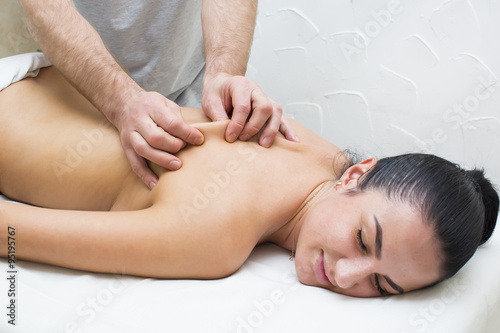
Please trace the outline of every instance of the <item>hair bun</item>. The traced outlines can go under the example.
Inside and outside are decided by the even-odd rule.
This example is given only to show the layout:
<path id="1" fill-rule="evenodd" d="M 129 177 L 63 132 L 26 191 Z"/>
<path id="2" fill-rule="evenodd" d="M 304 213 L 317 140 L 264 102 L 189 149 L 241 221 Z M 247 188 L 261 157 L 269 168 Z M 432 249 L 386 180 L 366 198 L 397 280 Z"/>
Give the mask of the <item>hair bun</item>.
<path id="1" fill-rule="evenodd" d="M 482 196 L 482 200 L 485 208 L 484 225 L 483 234 L 481 239 L 480 244 L 484 244 L 487 240 L 488 241 L 492 234 L 496 225 L 499 209 L 499 196 L 491 182 L 485 178 L 484 170 L 480 169 L 474 169 L 466 172 L 467 179 L 470 177 L 472 182 L 475 183 L 474 186 L 479 186 Z"/>

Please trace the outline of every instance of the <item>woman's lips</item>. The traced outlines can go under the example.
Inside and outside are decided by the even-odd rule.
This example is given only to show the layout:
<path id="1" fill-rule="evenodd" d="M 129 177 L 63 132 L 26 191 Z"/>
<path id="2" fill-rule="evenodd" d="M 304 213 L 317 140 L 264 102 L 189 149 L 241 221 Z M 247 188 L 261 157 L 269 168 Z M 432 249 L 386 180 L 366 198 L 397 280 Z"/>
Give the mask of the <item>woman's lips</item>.
<path id="1" fill-rule="evenodd" d="M 332 285 L 326 274 L 324 262 L 324 253 L 322 250 L 316 261 L 315 266 L 314 268 L 317 279 L 321 284 L 328 285 Z"/>

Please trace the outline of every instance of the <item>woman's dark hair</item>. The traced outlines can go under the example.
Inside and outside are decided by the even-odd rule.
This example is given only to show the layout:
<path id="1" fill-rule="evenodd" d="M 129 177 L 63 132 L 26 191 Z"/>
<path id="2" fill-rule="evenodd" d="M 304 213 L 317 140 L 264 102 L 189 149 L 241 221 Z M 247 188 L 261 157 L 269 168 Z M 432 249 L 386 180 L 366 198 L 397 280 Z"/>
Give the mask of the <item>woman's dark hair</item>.
<path id="1" fill-rule="evenodd" d="M 464 170 L 458 165 L 437 156 L 426 154 L 406 154 L 379 160 L 375 167 L 361 177 L 355 192 L 361 192 L 369 190 L 377 190 L 382 192 L 390 199 L 410 204 L 413 207 L 419 209 L 425 222 L 433 226 L 437 237 L 441 244 L 441 250 L 443 258 L 442 271 L 442 280 L 452 276 L 472 257 L 478 246 L 486 242 L 490 237 L 495 227 L 499 208 L 499 197 L 490 181 L 486 179 L 482 169 Z"/>

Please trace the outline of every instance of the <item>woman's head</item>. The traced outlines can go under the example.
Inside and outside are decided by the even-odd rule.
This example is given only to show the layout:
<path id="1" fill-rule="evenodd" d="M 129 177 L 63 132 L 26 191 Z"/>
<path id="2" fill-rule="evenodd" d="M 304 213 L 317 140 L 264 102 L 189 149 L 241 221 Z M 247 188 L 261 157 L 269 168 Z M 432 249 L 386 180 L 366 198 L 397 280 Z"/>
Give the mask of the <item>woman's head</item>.
<path id="1" fill-rule="evenodd" d="M 381 159 L 374 168 L 361 177 L 356 188 L 353 193 L 373 190 L 383 192 L 389 199 L 405 203 L 419 210 L 425 222 L 429 224 L 434 228 L 442 255 L 441 279 L 445 279 L 455 274 L 472 256 L 479 245 L 484 243 L 490 238 L 496 223 L 499 206 L 499 200 L 498 195 L 492 185 L 484 176 L 483 170 L 475 169 L 471 171 L 464 170 L 458 165 L 436 156 L 425 154 L 406 154 L 393 157 Z"/>
<path id="2" fill-rule="evenodd" d="M 340 182 L 314 203 L 304 215 L 297 246 L 296 266 L 299 279 L 306 284 L 321 286 L 340 293 L 357 296 L 377 296 L 379 287 L 391 293 L 396 293 L 422 288 L 449 277 L 456 273 L 474 253 L 478 245 L 483 243 L 490 237 L 496 222 L 498 210 L 498 196 L 481 171 L 464 171 L 456 165 L 435 156 L 420 154 L 409 154 L 379 160 L 368 160 L 350 167 L 340 178 Z"/>

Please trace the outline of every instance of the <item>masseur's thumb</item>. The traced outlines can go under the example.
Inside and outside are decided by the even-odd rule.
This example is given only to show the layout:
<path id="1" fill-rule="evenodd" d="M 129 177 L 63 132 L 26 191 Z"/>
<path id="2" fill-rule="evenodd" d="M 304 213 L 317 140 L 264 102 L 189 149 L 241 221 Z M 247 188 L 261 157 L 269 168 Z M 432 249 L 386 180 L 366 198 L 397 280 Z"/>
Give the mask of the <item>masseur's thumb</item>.
<path id="1" fill-rule="evenodd" d="M 204 113 L 213 121 L 220 121 L 229 119 L 228 115 L 224 107 L 220 98 L 212 98 L 206 97 L 208 98 L 203 98 L 202 103 L 202 108 Z"/>

